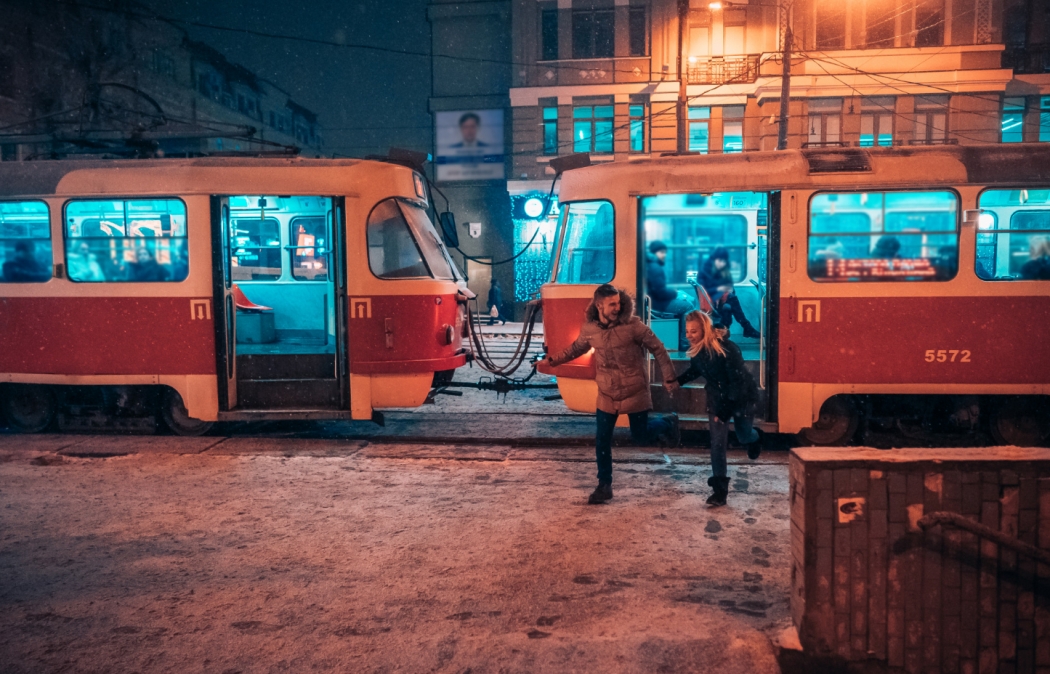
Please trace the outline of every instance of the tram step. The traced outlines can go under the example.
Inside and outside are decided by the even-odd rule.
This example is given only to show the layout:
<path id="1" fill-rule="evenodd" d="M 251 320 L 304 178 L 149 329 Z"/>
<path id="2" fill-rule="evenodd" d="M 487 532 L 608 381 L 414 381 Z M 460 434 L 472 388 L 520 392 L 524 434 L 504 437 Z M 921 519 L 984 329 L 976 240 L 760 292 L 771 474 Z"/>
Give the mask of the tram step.
<path id="1" fill-rule="evenodd" d="M 237 356 L 238 378 L 248 380 L 297 379 L 333 379 L 335 375 L 335 356 L 331 354 L 252 354 Z"/>
<path id="2" fill-rule="evenodd" d="M 335 379 L 265 379 L 251 380 L 239 379 L 237 386 L 238 407 L 249 409 L 269 409 L 315 407 L 335 407 L 339 405 L 340 397 L 339 382 Z"/>

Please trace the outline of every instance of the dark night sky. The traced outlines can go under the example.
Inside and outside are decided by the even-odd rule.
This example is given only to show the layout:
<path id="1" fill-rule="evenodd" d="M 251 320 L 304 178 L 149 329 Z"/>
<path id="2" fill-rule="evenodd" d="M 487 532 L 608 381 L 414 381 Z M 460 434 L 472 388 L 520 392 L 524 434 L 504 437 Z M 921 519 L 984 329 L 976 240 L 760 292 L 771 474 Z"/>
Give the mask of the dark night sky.
<path id="1" fill-rule="evenodd" d="M 287 90 L 295 101 L 318 113 L 324 136 L 324 153 L 359 157 L 371 153 L 384 153 L 390 145 L 431 152 L 432 121 L 426 107 L 431 90 L 430 59 L 424 56 L 397 54 L 263 37 L 186 25 L 192 38 L 208 43 L 228 57 Z M 427 0 L 315 0 L 298 5 L 272 0 L 144 0 L 160 14 L 170 18 L 348 44 L 362 44 L 429 53 L 430 33 L 426 15 Z"/>

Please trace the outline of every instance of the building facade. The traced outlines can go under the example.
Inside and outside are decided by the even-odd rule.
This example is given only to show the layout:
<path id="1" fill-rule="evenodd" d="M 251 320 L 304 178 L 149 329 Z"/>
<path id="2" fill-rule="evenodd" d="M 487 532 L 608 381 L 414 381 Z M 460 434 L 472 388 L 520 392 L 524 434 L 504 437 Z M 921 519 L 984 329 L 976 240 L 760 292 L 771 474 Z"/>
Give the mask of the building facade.
<path id="1" fill-rule="evenodd" d="M 21 160 L 89 154 L 107 156 L 190 156 L 231 152 L 296 152 L 317 157 L 321 148 L 321 132 L 315 113 L 294 102 L 282 88 L 231 62 L 210 46 L 190 40 L 183 30 L 152 15 L 147 7 L 133 3 L 100 3 L 98 7 L 42 4 L 21 0 L 5 2 L 5 20 L 0 25 L 0 160 Z"/>
<path id="2" fill-rule="evenodd" d="M 592 162 L 630 161 L 678 151 L 678 128 L 685 125 L 686 152 L 704 154 L 777 149 L 785 35 L 792 33 L 787 147 L 838 147 L 1050 141 L 1050 53 L 1047 36 L 1049 3 L 1026 0 L 711 0 L 672 0 L 513 0 L 513 85 L 510 90 L 513 149 L 508 190 L 511 195 L 537 195 L 553 172 L 547 167 L 551 158 L 573 152 L 590 152 Z M 677 105 L 681 80 L 686 82 L 687 110 L 680 120 Z"/>

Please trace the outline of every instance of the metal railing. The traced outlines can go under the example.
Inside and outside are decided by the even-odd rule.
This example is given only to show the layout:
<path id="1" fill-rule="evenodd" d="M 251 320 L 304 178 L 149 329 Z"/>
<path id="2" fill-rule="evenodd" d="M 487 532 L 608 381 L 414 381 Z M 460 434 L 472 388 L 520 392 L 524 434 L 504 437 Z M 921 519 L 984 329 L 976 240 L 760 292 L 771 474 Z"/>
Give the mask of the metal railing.
<path id="1" fill-rule="evenodd" d="M 724 84 L 728 82 L 741 83 L 752 83 L 756 81 L 759 71 L 760 55 L 748 55 L 741 57 L 717 57 L 691 58 L 688 65 L 687 74 L 689 84 Z"/>

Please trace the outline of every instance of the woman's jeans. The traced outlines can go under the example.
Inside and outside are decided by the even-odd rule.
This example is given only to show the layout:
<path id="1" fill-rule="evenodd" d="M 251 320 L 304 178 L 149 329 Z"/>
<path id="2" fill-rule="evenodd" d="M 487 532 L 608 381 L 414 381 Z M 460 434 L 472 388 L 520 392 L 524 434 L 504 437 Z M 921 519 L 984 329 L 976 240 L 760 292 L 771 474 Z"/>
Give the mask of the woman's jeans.
<path id="1" fill-rule="evenodd" d="M 598 481 L 602 484 L 612 484 L 612 468 L 611 447 L 614 428 L 619 415 L 597 410 L 596 415 L 596 458 L 598 469 Z M 661 417 L 650 420 L 648 410 L 634 413 L 628 414 L 629 424 L 634 445 L 647 445 L 660 433 L 668 431 L 672 423 Z"/>
<path id="2" fill-rule="evenodd" d="M 712 418 L 709 424 L 711 460 L 714 477 L 727 477 L 727 461 L 726 457 L 728 441 L 728 424 L 722 420 L 716 421 Z M 753 427 L 753 415 L 746 413 L 742 413 L 734 416 L 734 423 L 737 440 L 741 444 L 749 444 L 759 439 L 758 433 Z"/>

